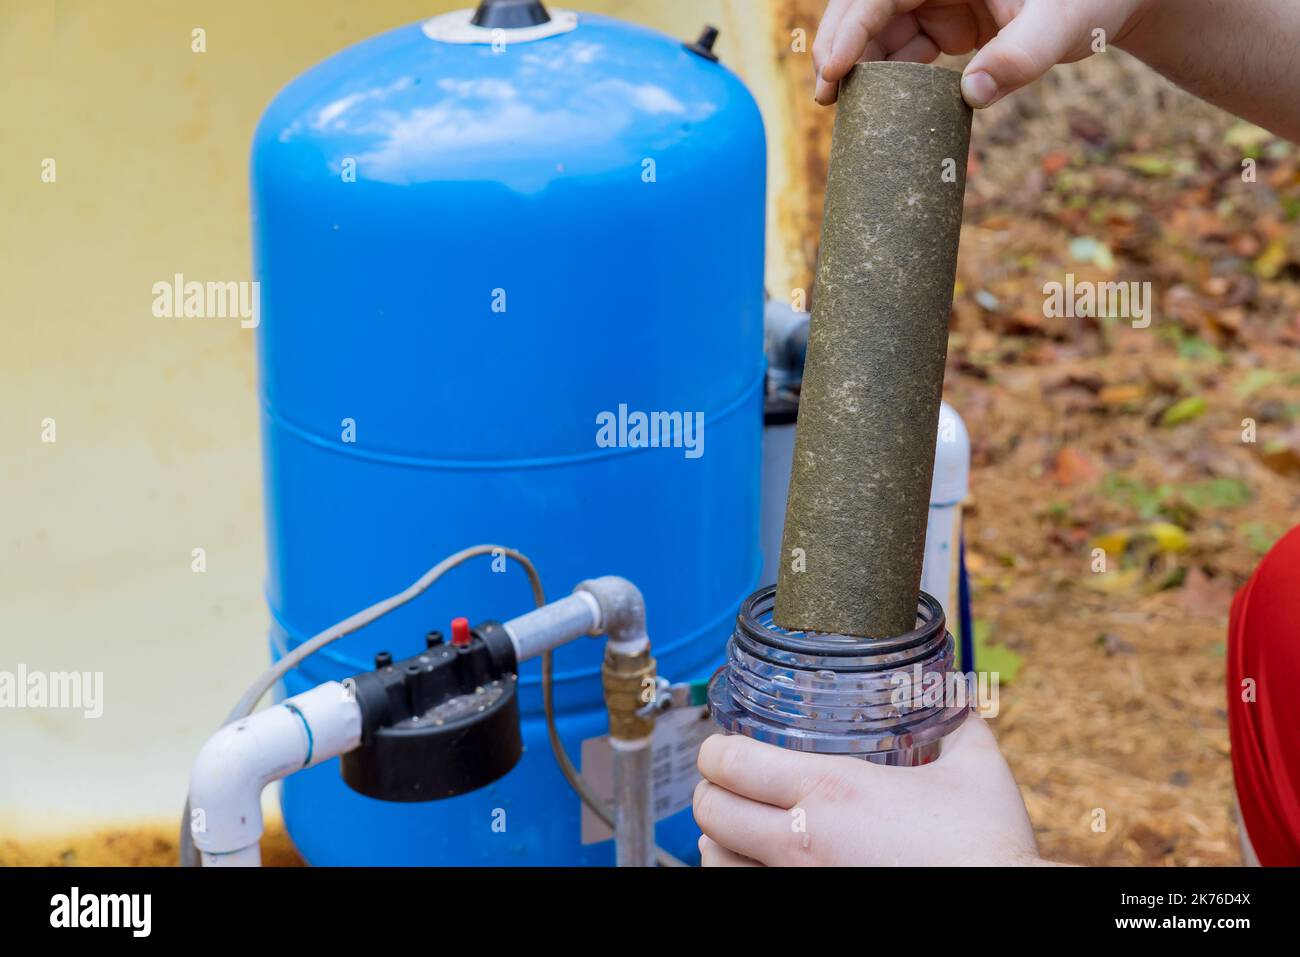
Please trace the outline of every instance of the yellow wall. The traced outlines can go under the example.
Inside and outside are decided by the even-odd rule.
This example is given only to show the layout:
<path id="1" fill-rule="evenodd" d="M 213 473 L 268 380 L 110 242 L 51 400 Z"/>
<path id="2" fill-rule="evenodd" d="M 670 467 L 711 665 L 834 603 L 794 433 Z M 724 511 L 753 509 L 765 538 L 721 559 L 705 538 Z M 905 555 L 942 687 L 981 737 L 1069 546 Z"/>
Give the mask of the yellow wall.
<path id="1" fill-rule="evenodd" d="M 264 568 L 252 334 L 233 321 L 157 319 L 151 314 L 152 284 L 179 272 L 200 279 L 250 279 L 246 170 L 250 134 L 264 105 L 289 79 L 342 47 L 384 30 L 466 4 L 438 0 L 119 0 L 5 0 L 0 6 L 0 400 L 0 667 L 105 672 L 105 714 L 95 721 L 64 711 L 0 711 L 0 838 L 178 811 L 191 755 L 266 659 L 260 585 Z M 679 37 L 694 37 L 706 20 L 721 27 L 720 56 L 747 79 L 765 111 L 774 168 L 768 184 L 776 197 L 783 192 L 787 91 L 773 61 L 774 20 L 763 0 L 594 0 L 583 7 L 643 23 Z M 792 282 L 782 243 L 772 243 L 770 278 L 776 295 Z M 207 53 L 191 52 L 193 28 L 206 30 Z M 194 548 L 206 549 L 207 573 L 190 570 Z M 56 182 L 40 180 L 45 158 L 56 160 Z M 41 441 L 46 418 L 54 419 L 56 442 Z"/>

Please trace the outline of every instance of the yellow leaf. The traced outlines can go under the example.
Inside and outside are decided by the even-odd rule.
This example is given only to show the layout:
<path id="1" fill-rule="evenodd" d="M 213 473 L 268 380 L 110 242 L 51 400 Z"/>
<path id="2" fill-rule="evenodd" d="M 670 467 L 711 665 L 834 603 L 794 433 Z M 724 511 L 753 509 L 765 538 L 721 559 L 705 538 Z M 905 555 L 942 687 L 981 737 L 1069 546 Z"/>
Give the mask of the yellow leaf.
<path id="1" fill-rule="evenodd" d="M 1234 125 L 1224 136 L 1224 144 L 1244 152 L 1255 151 L 1273 139 L 1273 134 L 1259 127 L 1249 123 L 1242 122 Z"/>
<path id="2" fill-rule="evenodd" d="M 1084 581 L 1085 586 L 1095 591 L 1111 594 L 1131 590 L 1140 584 L 1142 577 L 1141 569 L 1134 568 L 1121 571 L 1088 576 Z"/>
<path id="3" fill-rule="evenodd" d="M 1173 553 L 1184 552 L 1189 548 L 1190 544 L 1189 538 L 1185 530 L 1174 524 L 1166 522 L 1156 522 L 1148 525 L 1146 531 L 1154 540 L 1160 552 Z"/>
<path id="4" fill-rule="evenodd" d="M 1276 278 L 1288 261 L 1289 257 L 1285 242 L 1280 239 L 1274 239 L 1253 263 L 1253 268 L 1256 274 L 1262 278 L 1267 279 Z"/>
<path id="5" fill-rule="evenodd" d="M 1131 532 L 1127 529 L 1120 529 L 1095 537 L 1092 542 L 1092 548 L 1102 548 L 1109 556 L 1121 556 L 1126 550 L 1131 537 Z"/>

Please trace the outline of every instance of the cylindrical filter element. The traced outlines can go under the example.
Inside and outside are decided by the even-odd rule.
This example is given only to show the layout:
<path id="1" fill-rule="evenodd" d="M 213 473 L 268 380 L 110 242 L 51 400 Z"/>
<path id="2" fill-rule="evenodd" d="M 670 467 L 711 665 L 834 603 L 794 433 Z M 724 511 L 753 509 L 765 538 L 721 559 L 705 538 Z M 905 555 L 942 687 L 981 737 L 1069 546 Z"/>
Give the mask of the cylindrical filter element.
<path id="1" fill-rule="evenodd" d="M 900 62 L 874 62 L 857 65 L 841 84 L 830 162 L 820 254 L 776 598 L 776 622 L 786 629 L 878 638 L 909 632 L 915 622 L 933 463 L 932 437 L 937 426 L 964 192 L 971 112 L 961 98 L 958 73 L 933 66 Z"/>

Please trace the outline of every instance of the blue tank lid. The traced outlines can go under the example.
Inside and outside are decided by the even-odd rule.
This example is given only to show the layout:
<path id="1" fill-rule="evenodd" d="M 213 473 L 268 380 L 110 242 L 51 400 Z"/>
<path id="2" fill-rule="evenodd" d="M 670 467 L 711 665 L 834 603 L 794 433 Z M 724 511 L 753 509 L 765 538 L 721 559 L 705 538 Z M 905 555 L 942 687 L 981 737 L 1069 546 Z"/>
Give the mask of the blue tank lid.
<path id="1" fill-rule="evenodd" d="M 293 169 L 303 177 L 319 175 L 322 163 L 337 173 L 351 160 L 358 180 L 397 185 L 464 180 L 493 180 L 525 193 L 541 190 L 554 180 L 622 171 L 650 156 L 660 158 L 686 144 L 699 163 L 727 156 L 738 138 L 761 124 L 756 105 L 739 79 L 709 55 L 714 31 L 689 46 L 655 31 L 598 15 L 553 9 L 537 24 L 537 0 L 497 0 L 382 34 L 339 53 L 292 81 L 269 106 L 259 126 L 254 152 L 273 155 L 281 176 Z M 489 25 L 509 20 L 526 24 L 511 28 Z"/>

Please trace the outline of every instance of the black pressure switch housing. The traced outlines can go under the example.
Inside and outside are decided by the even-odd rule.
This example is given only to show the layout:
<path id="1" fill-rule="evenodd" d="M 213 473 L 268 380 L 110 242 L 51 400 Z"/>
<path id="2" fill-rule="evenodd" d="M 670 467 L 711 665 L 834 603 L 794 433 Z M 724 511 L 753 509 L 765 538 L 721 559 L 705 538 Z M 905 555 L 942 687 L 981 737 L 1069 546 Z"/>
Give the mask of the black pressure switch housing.
<path id="1" fill-rule="evenodd" d="M 362 714 L 362 744 L 341 757 L 342 778 L 352 789 L 367 796 L 392 802 L 419 802 L 447 798 L 484 787 L 510 772 L 523 752 L 517 691 L 517 663 L 513 643 L 500 623 L 490 621 L 471 629 L 468 644 L 431 643 L 427 650 L 399 662 L 377 655 L 377 669 L 349 679 Z"/>

